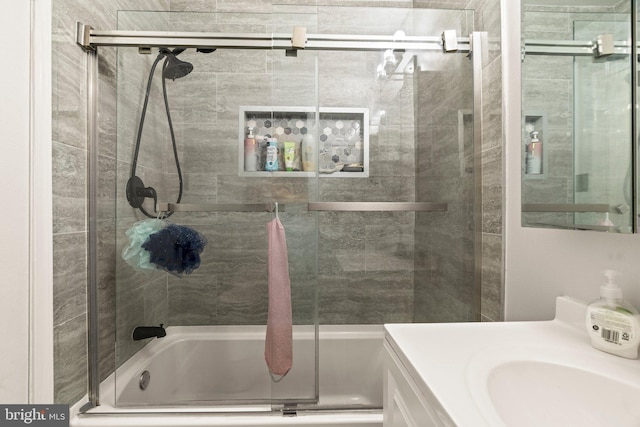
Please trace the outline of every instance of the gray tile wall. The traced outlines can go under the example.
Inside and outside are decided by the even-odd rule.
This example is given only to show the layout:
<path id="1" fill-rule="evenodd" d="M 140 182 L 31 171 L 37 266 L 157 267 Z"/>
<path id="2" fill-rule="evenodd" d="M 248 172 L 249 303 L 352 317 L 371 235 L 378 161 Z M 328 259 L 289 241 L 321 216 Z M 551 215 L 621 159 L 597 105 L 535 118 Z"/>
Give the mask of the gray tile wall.
<path id="1" fill-rule="evenodd" d="M 458 120 L 453 112 L 443 115 L 448 110 L 471 109 L 472 105 L 460 100 L 462 96 L 472 99 L 469 77 L 452 75 L 434 76 L 424 75 L 423 84 L 425 88 L 439 87 L 442 93 L 434 98 L 432 105 L 421 103 L 426 114 L 434 108 L 441 110 L 440 118 L 433 113 L 432 123 L 440 123 L 439 127 L 422 125 L 417 128 L 431 144 L 427 144 L 419 158 L 419 172 L 436 180 L 434 186 L 421 184 L 423 193 L 418 192 L 419 197 L 445 197 L 454 202 L 453 206 L 472 203 L 473 185 L 482 185 L 482 205 L 474 208 L 481 209 L 482 227 L 476 231 L 476 237 L 482 240 L 482 253 L 480 303 L 480 318 L 484 321 L 498 321 L 503 319 L 504 295 L 503 252 L 503 148 L 502 125 L 502 81 L 500 45 L 500 0 L 470 0 L 460 6 L 474 11 L 472 25 L 467 31 L 487 31 L 490 43 L 489 59 L 483 71 L 482 113 L 484 122 L 482 154 L 480 159 L 473 159 L 471 140 L 472 134 L 470 118 L 464 115 Z M 417 234 L 421 242 L 434 242 L 416 249 L 416 270 L 420 275 L 416 283 L 416 303 L 414 320 L 419 321 L 452 321 L 471 320 L 477 316 L 473 286 L 473 242 L 471 235 L 474 231 L 472 212 L 466 209 L 460 209 L 465 214 L 449 216 L 442 214 L 419 217 Z M 482 164 L 482 182 L 474 184 L 464 177 L 472 172 L 473 164 Z M 430 165 L 424 161 L 432 156 L 440 156 L 444 151 L 448 163 Z M 441 7 L 438 1 L 414 1 L 416 7 Z M 465 150 L 458 150 L 458 141 L 450 141 L 451 145 L 443 144 L 448 139 L 442 135 L 460 135 L 460 142 Z M 456 170 L 456 174 L 447 177 L 437 170 L 441 165 L 445 171 Z M 432 79 L 437 84 L 426 84 Z M 456 121 L 463 130 L 460 134 Z"/>
<path id="2" fill-rule="evenodd" d="M 406 322 L 412 320 L 413 290 L 414 213 L 337 213 L 321 213 L 319 217 L 319 316 L 322 324 Z M 413 163 L 415 149 L 414 118 L 414 81 L 411 73 L 389 78 L 376 79 L 375 69 L 383 60 L 380 52 L 356 53 L 322 52 L 319 57 L 320 71 L 320 105 L 356 106 L 369 108 L 372 123 L 379 121 L 379 125 L 371 129 L 369 179 L 319 179 L 319 201 L 413 201 L 415 197 L 415 169 Z M 321 32 L 332 33 L 357 32 L 371 34 L 390 34 L 401 28 L 410 33 L 407 10 L 367 10 L 351 9 L 344 11 L 334 8 L 321 8 L 319 18 Z M 382 110 L 387 113 L 379 118 Z"/>
<path id="3" fill-rule="evenodd" d="M 418 322 L 473 321 L 473 250 L 473 209 L 474 205 L 472 111 L 473 105 L 472 70 L 470 62 L 464 55 L 456 54 L 444 55 L 438 52 L 420 60 L 428 64 L 438 64 L 427 68 L 418 67 L 417 74 L 418 111 L 416 117 L 418 144 L 416 158 L 419 185 L 416 189 L 416 200 L 448 203 L 448 212 L 428 213 L 418 213 L 416 220 L 416 270 L 413 320 Z M 470 32 L 465 28 L 459 28 L 465 23 L 463 19 L 456 28 L 460 35 Z"/>
<path id="4" fill-rule="evenodd" d="M 473 281 L 473 220 L 471 208 L 474 192 L 472 170 L 474 162 L 481 162 L 482 170 L 482 205 L 475 208 L 482 210 L 481 230 L 477 230 L 476 237 L 482 240 L 482 251 L 480 317 L 483 321 L 503 320 L 503 190 L 502 85 L 500 45 L 500 0 L 473 0 L 464 2 L 463 7 L 474 11 L 472 25 L 466 31 L 487 31 L 491 48 L 488 61 L 483 72 L 483 99 L 482 110 L 484 129 L 481 159 L 474 159 L 472 153 L 471 105 L 466 99 L 472 100 L 470 70 L 463 77 L 452 74 L 423 74 L 418 86 L 418 92 L 429 94 L 435 86 L 441 90 L 432 97 L 421 98 L 421 111 L 431 117 L 429 124 L 420 123 L 418 127 L 419 139 L 425 138 L 429 143 L 419 149 L 418 164 L 419 173 L 429 177 L 420 187 L 418 197 L 447 198 L 453 209 L 459 208 L 460 215 L 438 214 L 418 217 L 416 239 L 424 243 L 416 249 L 416 300 L 414 316 L 415 321 L 450 321 L 473 320 L 476 296 L 471 285 Z M 434 7 L 434 2 L 415 1 L 416 6 Z"/>
<path id="5" fill-rule="evenodd" d="M 55 403 L 74 403 L 86 393 L 87 367 L 86 240 L 86 142 L 85 137 L 86 119 L 85 54 L 75 43 L 75 22 L 80 21 L 99 29 L 111 29 L 116 27 L 116 10 L 133 8 L 160 9 L 168 7 L 168 1 L 103 0 L 88 2 L 76 0 L 54 0 L 52 12 L 53 61 L 52 65 L 53 155 L 53 200 L 54 220 L 53 224 L 54 276 L 54 357 Z M 99 171 L 98 208 L 99 318 L 102 326 L 99 339 L 101 371 L 104 377 L 114 369 L 115 313 L 115 270 L 116 252 L 114 234 L 115 229 L 116 133 L 116 90 L 115 49 L 101 48 L 100 53 L 99 102 L 99 138 L 98 167 Z"/>
<path id="6" fill-rule="evenodd" d="M 534 56 L 526 56 L 523 66 L 523 109 L 525 113 L 544 114 L 546 118 L 546 129 L 535 129 L 542 132 L 544 149 L 549 160 L 544 179 L 527 176 L 522 180 L 523 203 L 573 203 L 573 168 L 572 149 L 573 107 L 571 101 L 573 97 L 573 62 L 572 58 L 558 57 Z M 570 13 L 550 13 L 539 8 L 532 10 L 525 8 L 523 23 L 523 38 L 540 38 L 569 40 L 573 38 Z M 525 213 L 522 219 L 527 223 L 548 222 L 561 222 L 566 219 L 564 214 L 537 214 Z"/>
<path id="7" fill-rule="evenodd" d="M 136 48 L 118 49 L 117 66 L 117 124 L 116 129 L 117 141 L 116 166 L 112 171 L 117 178 L 115 190 L 118 196 L 115 200 L 117 216 L 115 234 L 115 246 L 116 250 L 115 265 L 116 291 L 115 320 L 116 340 L 115 363 L 117 367 L 147 343 L 144 341 L 131 341 L 131 332 L 135 326 L 168 324 L 168 276 L 160 272 L 136 271 L 119 256 L 129 242 L 125 234 L 126 230 L 137 221 L 149 219 L 144 214 L 130 207 L 124 196 L 124 189 L 129 178 L 144 97 L 150 71 L 157 54 L 140 55 Z M 163 61 L 160 61 L 155 71 L 139 146 L 136 175 L 142 179 L 145 186 L 151 186 L 156 190 L 160 201 L 174 200 L 177 196 L 177 185 L 171 185 L 177 181 L 170 181 L 168 173 L 172 168 L 173 154 L 163 98 L 161 72 Z M 118 30 L 150 30 L 168 27 L 168 13 L 118 12 Z M 149 214 L 153 212 L 152 200 L 148 199 L 143 205 Z M 168 91 L 175 82 L 167 81 Z"/>
<path id="8" fill-rule="evenodd" d="M 615 5 L 614 10 L 615 12 L 624 13 L 629 13 L 631 9 L 631 1 L 629 0 L 621 0 Z"/>
<path id="9" fill-rule="evenodd" d="M 490 47 L 488 62 L 483 70 L 482 113 L 484 124 L 482 158 L 474 160 L 482 162 L 482 225 L 481 236 L 482 240 L 481 289 L 480 312 L 482 321 L 503 321 L 504 301 L 504 250 L 503 246 L 504 176 L 503 165 L 502 100 L 502 59 L 500 47 L 501 23 L 500 0 L 471 0 L 467 7 L 474 10 L 475 26 L 476 31 L 487 31 L 489 39 Z"/>
<path id="10" fill-rule="evenodd" d="M 386 321 L 410 321 L 412 311 L 413 215 L 349 214 L 320 214 L 318 252 L 316 260 L 315 220 L 298 205 L 310 199 L 309 190 L 317 185 L 302 178 L 278 178 L 267 181 L 249 177 L 238 177 L 237 123 L 239 105 L 315 105 L 315 62 L 318 61 L 320 105 L 330 107 L 368 107 L 372 114 L 382 109 L 388 112 L 377 131 L 371 135 L 370 175 L 368 179 L 320 179 L 319 199 L 328 201 L 351 200 L 411 201 L 414 197 L 414 180 L 413 85 L 412 75 L 406 75 L 402 81 L 377 81 L 374 69 L 381 60 L 381 53 L 301 52 L 297 58 L 285 58 L 282 53 L 221 51 L 208 56 L 186 51 L 181 58 L 194 63 L 197 75 L 175 85 L 175 127 L 183 145 L 182 155 L 187 187 L 186 202 L 214 201 L 256 203 L 277 200 L 288 205 L 281 217 L 288 232 L 295 321 L 302 323 L 313 322 L 315 309 L 314 294 L 318 286 L 321 323 L 382 323 Z M 241 324 L 264 323 L 266 319 L 266 223 L 271 216 L 256 214 L 230 215 L 176 214 L 175 221 L 196 227 L 207 235 L 211 245 L 205 250 L 201 269 L 185 280 L 170 280 L 169 324 Z M 360 10 L 326 7 L 318 10 L 317 25 L 325 32 L 353 31 L 387 33 L 406 20 L 407 10 L 385 16 L 389 28 L 378 25 L 371 29 L 371 17 Z M 264 32 L 271 31 L 263 15 L 238 14 L 228 5 L 222 10 L 230 14 L 217 18 L 228 26 L 250 24 L 251 31 Z M 181 14 L 174 22 L 178 27 L 188 22 L 190 28 L 203 28 L 210 19 L 199 22 L 193 15 Z M 206 98 L 178 97 L 183 92 L 200 94 L 205 86 Z M 306 16 L 276 18 L 283 27 L 285 21 Z M 372 11 L 380 18 L 383 12 Z M 320 273 L 316 283 L 316 267 Z"/>

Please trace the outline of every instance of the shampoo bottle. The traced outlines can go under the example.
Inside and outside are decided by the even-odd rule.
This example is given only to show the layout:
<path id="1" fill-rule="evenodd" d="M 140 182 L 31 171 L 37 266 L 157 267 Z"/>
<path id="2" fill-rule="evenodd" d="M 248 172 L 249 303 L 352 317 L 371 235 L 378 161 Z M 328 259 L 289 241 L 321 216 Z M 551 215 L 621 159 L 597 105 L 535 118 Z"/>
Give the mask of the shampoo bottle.
<path id="1" fill-rule="evenodd" d="M 613 281 L 615 272 L 607 269 L 604 273 L 608 281 L 600 287 L 600 299 L 593 302 L 587 307 L 586 326 L 593 347 L 599 350 L 627 358 L 638 359 L 638 348 L 640 344 L 640 320 L 638 310 L 623 299 L 621 289 Z"/>
<path id="2" fill-rule="evenodd" d="M 315 171 L 316 160 L 315 156 L 316 154 L 316 149 L 314 136 L 311 134 L 305 134 L 302 140 L 302 167 L 304 171 Z"/>
<path id="3" fill-rule="evenodd" d="M 286 171 L 294 171 L 295 161 L 296 145 L 297 145 L 295 141 L 284 141 L 284 159 L 285 163 Z"/>
<path id="4" fill-rule="evenodd" d="M 268 141 L 265 169 L 267 171 L 279 171 L 278 152 L 278 140 L 274 138 L 270 138 Z"/>

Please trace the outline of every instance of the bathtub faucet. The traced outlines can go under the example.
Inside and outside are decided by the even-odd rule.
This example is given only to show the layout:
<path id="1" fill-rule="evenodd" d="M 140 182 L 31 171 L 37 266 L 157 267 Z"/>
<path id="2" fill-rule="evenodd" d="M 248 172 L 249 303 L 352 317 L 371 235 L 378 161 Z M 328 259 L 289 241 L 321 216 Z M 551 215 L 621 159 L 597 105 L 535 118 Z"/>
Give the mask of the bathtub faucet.
<path id="1" fill-rule="evenodd" d="M 133 340 L 140 340 L 155 337 L 161 338 L 166 336 L 166 332 L 162 324 L 159 326 L 139 326 L 134 328 L 132 336 L 133 336 Z"/>

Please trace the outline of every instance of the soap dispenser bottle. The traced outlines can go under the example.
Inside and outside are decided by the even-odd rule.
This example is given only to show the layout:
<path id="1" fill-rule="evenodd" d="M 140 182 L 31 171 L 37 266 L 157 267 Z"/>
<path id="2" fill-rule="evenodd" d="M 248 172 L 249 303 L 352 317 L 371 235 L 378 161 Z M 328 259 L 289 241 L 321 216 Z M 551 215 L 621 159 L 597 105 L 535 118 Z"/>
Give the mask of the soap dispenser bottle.
<path id="1" fill-rule="evenodd" d="M 607 270 L 603 272 L 608 281 L 600 287 L 600 299 L 593 302 L 587 307 L 586 322 L 587 329 L 593 348 L 630 359 L 638 359 L 638 349 L 640 342 L 640 317 L 637 309 L 623 299 L 622 290 L 614 281 L 615 271 Z"/>
<path id="2" fill-rule="evenodd" d="M 244 159 L 245 171 L 257 171 L 258 161 L 257 142 L 253 132 L 253 128 L 248 126 L 248 130 L 244 146 Z"/>
<path id="3" fill-rule="evenodd" d="M 525 172 L 528 174 L 542 174 L 542 164 L 543 160 L 542 155 L 542 143 L 539 138 L 539 132 L 533 131 L 531 134 L 531 138 L 530 142 L 527 146 L 526 155 L 526 167 Z"/>

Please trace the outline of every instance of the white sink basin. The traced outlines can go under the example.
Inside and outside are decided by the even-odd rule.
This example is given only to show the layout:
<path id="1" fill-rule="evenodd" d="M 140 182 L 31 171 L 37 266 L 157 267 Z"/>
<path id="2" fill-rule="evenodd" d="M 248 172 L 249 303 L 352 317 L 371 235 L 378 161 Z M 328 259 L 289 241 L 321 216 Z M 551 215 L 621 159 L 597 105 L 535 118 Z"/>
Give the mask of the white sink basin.
<path id="1" fill-rule="evenodd" d="M 557 303 L 556 319 L 552 321 L 488 323 L 386 325 L 387 340 L 409 372 L 424 396 L 437 403 L 446 425 L 462 427 L 541 427 L 640 427 L 640 360 L 630 360 L 596 350 L 590 344 L 584 325 L 586 305 L 568 298 L 560 297 Z"/>
<path id="2" fill-rule="evenodd" d="M 595 426 L 638 426 L 640 422 L 640 384 L 631 384 L 603 375 L 569 366 L 540 361 L 523 360 L 509 362 L 498 365 L 490 371 L 487 380 L 488 395 L 493 407 L 504 423 L 509 426 Z"/>
<path id="3" fill-rule="evenodd" d="M 571 340 L 570 331 L 556 325 L 545 334 L 538 336 L 535 344 L 519 341 L 487 348 L 473 356 L 467 366 L 468 387 L 475 404 L 491 426 L 539 427 L 564 427 L 569 426 L 592 427 L 640 427 L 640 361 L 627 359 L 593 349 L 588 343 L 588 337 L 581 341 Z"/>

